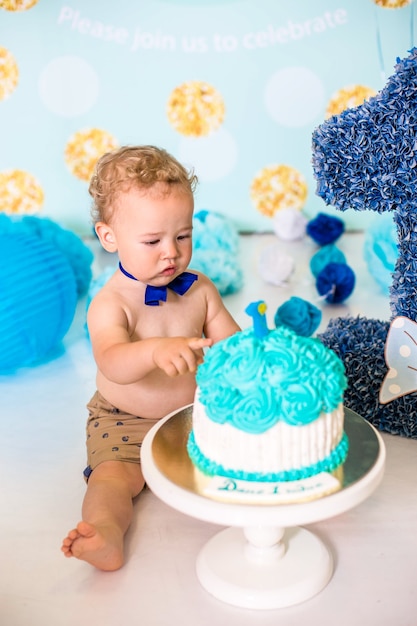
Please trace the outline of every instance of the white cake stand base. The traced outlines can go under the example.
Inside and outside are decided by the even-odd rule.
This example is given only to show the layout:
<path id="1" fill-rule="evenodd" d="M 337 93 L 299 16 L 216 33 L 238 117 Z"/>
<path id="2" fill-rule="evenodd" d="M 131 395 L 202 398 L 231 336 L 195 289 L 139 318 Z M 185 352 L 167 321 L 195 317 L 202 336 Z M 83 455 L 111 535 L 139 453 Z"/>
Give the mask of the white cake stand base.
<path id="1" fill-rule="evenodd" d="M 306 601 L 321 591 L 329 582 L 333 573 L 333 561 L 330 551 L 316 535 L 298 525 L 320 521 L 347 511 L 367 498 L 382 480 L 385 462 L 385 448 L 379 433 L 367 422 L 349 409 L 345 409 L 345 427 L 350 443 L 348 457 L 344 465 L 343 482 L 339 491 L 314 500 L 287 504 L 263 504 L 220 501 L 201 492 L 186 450 L 186 445 L 191 426 L 192 407 L 189 406 L 163 419 L 150 430 L 142 445 L 142 467 L 145 480 L 154 493 L 170 506 L 198 519 L 232 527 L 217 533 L 201 550 L 196 559 L 197 576 L 202 586 L 217 599 L 236 606 L 252 609 L 273 609 L 286 607 Z"/>
<path id="2" fill-rule="evenodd" d="M 299 527 L 288 529 L 272 529 L 278 534 L 282 533 L 282 540 L 269 546 L 257 547 L 248 536 L 252 529 L 229 528 L 217 534 L 203 547 L 197 558 L 196 569 L 198 578 L 203 587 L 215 597 L 227 603 L 245 608 L 256 609 L 270 609 L 281 608 L 300 603 L 319 593 L 328 584 L 333 572 L 333 561 L 330 553 L 324 544 L 313 533 Z"/>

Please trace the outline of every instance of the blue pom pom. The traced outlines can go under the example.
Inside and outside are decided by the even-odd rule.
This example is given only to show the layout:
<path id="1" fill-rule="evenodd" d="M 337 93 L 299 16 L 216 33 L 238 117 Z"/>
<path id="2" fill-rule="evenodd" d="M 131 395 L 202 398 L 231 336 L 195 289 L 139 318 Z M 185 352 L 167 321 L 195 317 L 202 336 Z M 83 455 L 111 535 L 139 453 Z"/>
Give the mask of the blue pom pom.
<path id="1" fill-rule="evenodd" d="M 342 264 L 346 263 L 346 258 L 342 251 L 337 248 L 334 244 L 327 244 L 318 250 L 313 256 L 310 261 L 310 268 L 313 275 L 317 277 L 324 267 L 330 263 L 338 263 Z"/>
<path id="2" fill-rule="evenodd" d="M 239 246 L 239 238 L 238 233 L 232 222 L 220 214 L 206 210 L 201 210 L 194 215 L 193 222 L 193 249 L 209 249 L 207 250 L 220 249 L 227 250 L 232 253 L 236 253 Z"/>
<path id="3" fill-rule="evenodd" d="M 346 264 L 330 263 L 318 274 L 316 281 L 316 287 L 319 294 L 329 303 L 340 303 L 350 296 L 355 286 L 355 275 L 352 269 Z"/>
<path id="4" fill-rule="evenodd" d="M 210 212 L 206 209 L 202 209 L 200 210 L 194 214 L 194 219 L 200 221 L 201 223 L 205 223 L 207 217 L 209 216 Z"/>
<path id="5" fill-rule="evenodd" d="M 221 215 L 207 210 L 201 210 L 194 215 L 193 222 L 193 253 L 191 263 L 191 267 L 202 272 L 210 278 L 216 286 L 221 295 L 231 294 L 241 289 L 243 282 L 243 273 L 238 261 L 239 235 L 232 222 Z"/>
<path id="6" fill-rule="evenodd" d="M 57 346 L 68 330 L 74 317 L 77 301 L 77 287 L 73 271 L 67 259 L 54 245 L 35 236 L 21 232 L 15 233 L 0 233 L 0 374 L 7 374 L 23 366 L 33 365 L 48 357 Z"/>
<path id="7" fill-rule="evenodd" d="M 307 224 L 306 232 L 317 244 L 321 246 L 333 243 L 341 236 L 344 231 L 344 222 L 340 218 L 331 216 L 320 212 L 314 219 L 310 220 Z"/>
<path id="8" fill-rule="evenodd" d="M 243 272 L 236 259 L 228 250 L 216 249 L 212 250 L 206 249 L 198 249 L 194 251 L 191 262 L 191 267 L 196 270 L 200 271 L 210 278 L 217 288 L 221 295 L 226 295 L 234 293 L 240 290 L 243 285 Z"/>
<path id="9" fill-rule="evenodd" d="M 322 317 L 322 311 L 307 301 L 299 297 L 293 296 L 278 308 L 274 318 L 275 327 L 286 326 L 295 332 L 299 335 L 309 337 L 316 331 L 320 324 Z"/>

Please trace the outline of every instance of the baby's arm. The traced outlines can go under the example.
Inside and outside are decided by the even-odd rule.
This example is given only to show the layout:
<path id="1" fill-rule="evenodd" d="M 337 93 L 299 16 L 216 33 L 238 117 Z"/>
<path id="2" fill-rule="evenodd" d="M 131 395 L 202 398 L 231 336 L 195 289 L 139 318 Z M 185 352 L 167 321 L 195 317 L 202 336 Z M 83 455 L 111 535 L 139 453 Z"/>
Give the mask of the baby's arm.
<path id="1" fill-rule="evenodd" d="M 203 359 L 203 348 L 212 345 L 212 339 L 197 337 L 157 337 L 138 340 L 132 340 L 129 334 L 127 316 L 123 308 L 110 299 L 96 296 L 90 305 L 88 312 L 88 324 L 95 360 L 99 369 L 107 379 L 119 384 L 128 384 L 133 383 L 145 377 L 157 368 L 162 369 L 169 377 L 196 371 L 198 365 Z"/>

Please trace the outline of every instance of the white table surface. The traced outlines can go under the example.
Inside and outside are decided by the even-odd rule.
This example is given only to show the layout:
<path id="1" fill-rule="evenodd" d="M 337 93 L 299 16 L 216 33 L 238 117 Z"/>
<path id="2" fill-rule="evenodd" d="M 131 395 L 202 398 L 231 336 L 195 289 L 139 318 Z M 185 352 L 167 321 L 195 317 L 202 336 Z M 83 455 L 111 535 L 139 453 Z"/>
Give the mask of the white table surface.
<path id="1" fill-rule="evenodd" d="M 85 488 L 81 473 L 85 465 L 84 437 L 85 405 L 94 390 L 95 370 L 89 343 L 83 328 L 85 302 L 81 302 L 74 322 L 65 339 L 63 353 L 40 367 L 24 369 L 12 376 L 0 377 L 0 439 L 2 447 L 0 458 L 1 513 L 0 520 L 0 625 L 5 626 L 117 626 L 125 622 L 145 626 L 176 624 L 183 626 L 306 626 L 415 626 L 417 622 L 416 576 L 417 568 L 417 440 L 382 434 L 387 453 L 385 474 L 381 484 L 367 500 L 344 514 L 307 526 L 328 545 L 336 562 L 333 577 L 321 593 L 306 602 L 289 608 L 261 611 L 236 608 L 213 598 L 199 584 L 195 571 L 196 554 L 221 527 L 189 517 L 164 504 L 148 489 L 135 502 L 134 520 L 127 539 L 127 564 L 118 572 L 102 573 L 75 559 L 65 559 L 59 549 L 64 534 L 78 522 Z M 316 248 L 311 240 L 281 245 L 296 261 L 296 270 L 285 287 L 266 285 L 256 269 L 260 251 L 278 240 L 274 235 L 242 236 L 241 259 L 245 274 L 245 288 L 224 300 L 239 322 L 246 327 L 250 322 L 243 310 L 251 300 L 266 299 L 271 320 L 278 305 L 294 294 L 319 304 L 308 263 Z M 320 330 L 324 330 L 330 317 L 350 314 L 389 319 L 389 302 L 372 279 L 362 258 L 363 235 L 350 233 L 337 242 L 358 276 L 355 291 L 345 304 L 338 306 L 323 305 L 323 320 Z M 94 270 L 99 273 L 106 264 L 116 265 L 113 258 L 97 250 L 96 241 L 91 244 L 97 253 Z"/>

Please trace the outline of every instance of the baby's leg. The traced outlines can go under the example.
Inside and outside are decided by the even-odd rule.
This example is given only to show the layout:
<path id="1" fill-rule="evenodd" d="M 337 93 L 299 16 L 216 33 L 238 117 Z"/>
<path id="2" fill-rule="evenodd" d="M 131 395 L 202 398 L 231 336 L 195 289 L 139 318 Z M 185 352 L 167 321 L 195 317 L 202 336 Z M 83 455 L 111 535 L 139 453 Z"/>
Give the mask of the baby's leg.
<path id="1" fill-rule="evenodd" d="M 143 489 L 144 481 L 139 464 L 119 461 L 107 461 L 98 465 L 89 477 L 88 485 L 82 508 L 82 520 L 75 529 L 71 530 L 63 541 L 62 550 L 66 557 L 74 556 L 91 564 L 100 569 L 109 571 L 119 569 L 124 562 L 123 549 L 124 536 L 131 522 L 133 505 L 132 500 Z"/>

